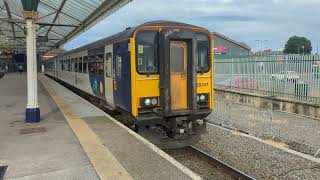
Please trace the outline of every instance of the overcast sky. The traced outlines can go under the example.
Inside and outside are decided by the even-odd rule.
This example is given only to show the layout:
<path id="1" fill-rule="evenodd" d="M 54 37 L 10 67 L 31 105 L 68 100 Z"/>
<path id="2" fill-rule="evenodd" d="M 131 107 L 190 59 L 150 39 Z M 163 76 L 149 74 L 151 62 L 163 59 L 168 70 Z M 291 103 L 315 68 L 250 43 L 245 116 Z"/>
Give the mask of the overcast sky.
<path id="1" fill-rule="evenodd" d="M 320 0 L 135 0 L 99 23 L 70 42 L 64 47 L 67 49 L 72 49 L 113 34 L 123 30 L 127 27 L 132 27 L 148 21 L 159 20 L 170 20 L 188 23 L 204 27 L 212 31 L 219 32 L 236 40 L 248 44 L 255 51 L 260 49 L 260 44 L 254 40 L 260 39 L 269 41 L 263 44 L 264 48 L 283 49 L 285 43 L 289 37 L 293 35 L 304 36 L 310 39 L 313 45 L 314 52 L 316 52 L 318 42 L 320 45 L 320 23 L 319 19 L 320 13 L 319 9 L 320 5 Z"/>

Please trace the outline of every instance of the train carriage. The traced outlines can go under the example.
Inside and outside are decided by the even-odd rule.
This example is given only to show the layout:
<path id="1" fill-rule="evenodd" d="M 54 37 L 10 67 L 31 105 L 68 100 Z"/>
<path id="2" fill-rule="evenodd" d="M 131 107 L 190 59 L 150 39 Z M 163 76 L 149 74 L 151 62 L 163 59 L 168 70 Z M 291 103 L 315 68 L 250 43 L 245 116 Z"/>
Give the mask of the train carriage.
<path id="1" fill-rule="evenodd" d="M 167 148 L 176 148 L 190 145 L 199 140 L 201 134 L 205 133 L 206 125 L 204 118 L 211 113 L 213 106 L 213 41 L 210 32 L 203 28 L 187 24 L 167 21 L 154 21 L 132 28 L 128 28 L 122 32 L 70 51 L 51 59 L 45 62 L 45 73 L 49 76 L 67 84 L 96 98 L 112 110 L 127 114 L 132 119 L 128 125 L 157 145 Z"/>

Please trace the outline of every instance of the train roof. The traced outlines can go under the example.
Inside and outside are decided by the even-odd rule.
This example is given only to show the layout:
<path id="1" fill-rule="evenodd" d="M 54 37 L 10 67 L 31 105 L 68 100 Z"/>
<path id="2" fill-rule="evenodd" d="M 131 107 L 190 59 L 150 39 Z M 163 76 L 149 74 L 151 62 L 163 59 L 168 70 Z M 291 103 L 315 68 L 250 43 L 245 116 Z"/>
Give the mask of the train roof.
<path id="1" fill-rule="evenodd" d="M 115 42 L 121 40 L 131 38 L 134 34 L 136 30 L 142 27 L 151 26 L 161 26 L 180 27 L 194 28 L 206 30 L 205 28 L 200 27 L 184 23 L 177 22 L 171 21 L 157 20 L 159 21 L 155 21 L 147 22 L 143 24 L 136 26 L 132 28 L 130 27 L 123 31 L 102 39 L 96 41 L 83 46 L 69 51 L 62 54 L 56 57 L 58 57 L 68 55 L 88 49 L 89 49 L 101 46 L 107 43 Z"/>

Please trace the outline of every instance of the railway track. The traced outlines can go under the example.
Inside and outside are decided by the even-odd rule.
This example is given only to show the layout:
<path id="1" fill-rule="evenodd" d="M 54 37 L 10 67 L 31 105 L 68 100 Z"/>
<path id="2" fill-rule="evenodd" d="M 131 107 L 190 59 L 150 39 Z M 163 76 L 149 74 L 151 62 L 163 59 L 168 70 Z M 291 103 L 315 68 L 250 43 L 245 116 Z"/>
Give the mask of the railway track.
<path id="1" fill-rule="evenodd" d="M 247 180 L 251 180 L 256 179 L 236 169 L 210 155 L 199 149 L 193 146 L 191 146 L 186 148 L 173 150 L 166 150 L 167 153 L 193 171 L 198 174 L 204 179 L 231 179 Z"/>

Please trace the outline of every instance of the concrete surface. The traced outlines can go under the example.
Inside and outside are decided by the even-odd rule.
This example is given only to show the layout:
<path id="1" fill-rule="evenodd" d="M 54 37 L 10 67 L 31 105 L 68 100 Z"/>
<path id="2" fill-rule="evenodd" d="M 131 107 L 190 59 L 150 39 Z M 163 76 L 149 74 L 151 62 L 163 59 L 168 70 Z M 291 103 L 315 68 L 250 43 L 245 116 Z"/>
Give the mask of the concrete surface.
<path id="1" fill-rule="evenodd" d="M 0 164 L 10 165 L 4 179 L 17 179 L 21 180 L 30 179 L 60 179 L 76 179 L 78 180 L 99 179 L 89 160 L 79 144 L 78 140 L 75 136 L 56 105 L 39 82 L 39 100 L 41 115 L 41 122 L 37 124 L 25 124 L 25 110 L 27 99 L 26 76 L 18 74 L 9 74 L 0 80 Z M 37 127 L 44 127 L 47 131 L 40 133 L 20 134 L 21 129 L 30 128 L 35 128 Z"/>
<path id="2" fill-rule="evenodd" d="M 66 120 L 73 131 L 77 137 L 83 149 L 87 155 L 90 160 L 100 179 L 105 180 L 113 179 L 132 180 L 132 176 L 128 173 L 117 159 L 113 155 L 104 145 L 99 138 L 91 129 L 86 123 L 77 113 L 73 111 L 69 104 L 66 104 L 64 100 L 64 96 L 60 96 L 59 97 L 53 87 L 60 87 L 60 85 L 51 81 L 43 75 L 39 75 L 40 82 L 41 82 L 49 94 L 53 99 L 63 114 Z M 63 92 L 65 96 L 72 97 L 72 92 Z M 86 112 L 86 110 L 83 111 Z"/>
<path id="3" fill-rule="evenodd" d="M 271 110 L 275 110 L 298 114 L 311 117 L 316 118 L 320 121 L 320 104 L 318 103 L 308 102 L 290 99 L 274 97 L 267 96 L 244 92 L 239 92 L 230 90 L 222 89 L 215 88 L 215 98 L 217 99 L 228 100 L 239 103 L 253 106 L 257 108 L 259 108 Z"/>

